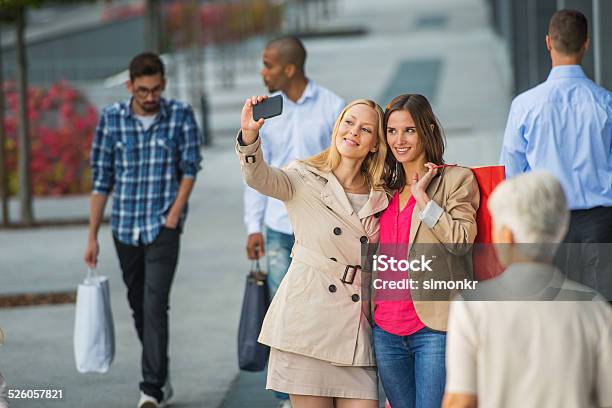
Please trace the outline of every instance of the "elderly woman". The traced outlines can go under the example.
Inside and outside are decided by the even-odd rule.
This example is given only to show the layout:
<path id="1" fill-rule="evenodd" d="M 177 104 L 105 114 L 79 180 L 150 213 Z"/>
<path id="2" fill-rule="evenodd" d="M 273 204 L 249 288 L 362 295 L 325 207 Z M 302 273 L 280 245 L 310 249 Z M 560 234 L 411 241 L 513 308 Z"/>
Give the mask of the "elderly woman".
<path id="1" fill-rule="evenodd" d="M 264 120 L 253 121 L 253 106 L 264 101 L 266 97 L 254 97 L 247 100 L 242 110 L 241 131 L 236 149 L 240 159 L 243 176 L 248 185 L 262 193 L 284 202 L 295 232 L 296 242 L 293 248 L 291 265 L 274 298 L 265 318 L 259 340 L 271 347 L 266 388 L 289 394 L 294 408 L 376 408 L 378 399 L 378 379 L 371 343 L 371 328 L 362 307 L 361 266 L 361 244 L 378 241 L 379 220 L 376 215 L 387 207 L 388 200 L 382 184 L 386 146 L 383 128 L 383 112 L 377 104 L 368 100 L 357 100 L 347 105 L 336 121 L 327 150 L 302 162 L 294 162 L 284 169 L 272 168 L 265 163 L 258 134 Z"/>
<path id="2" fill-rule="evenodd" d="M 552 264 L 554 250 L 566 233 L 569 217 L 566 199 L 560 184 L 552 175 L 544 172 L 532 172 L 511 179 L 501 184 L 492 194 L 488 203 L 493 222 L 493 238 L 500 262 L 506 269 L 498 278 L 480 283 L 475 291 L 465 293 L 451 305 L 447 344 L 447 379 L 443 408 L 500 407 L 540 408 L 545 407 L 612 407 L 612 310 L 602 297 L 585 286 L 567 280 Z"/>

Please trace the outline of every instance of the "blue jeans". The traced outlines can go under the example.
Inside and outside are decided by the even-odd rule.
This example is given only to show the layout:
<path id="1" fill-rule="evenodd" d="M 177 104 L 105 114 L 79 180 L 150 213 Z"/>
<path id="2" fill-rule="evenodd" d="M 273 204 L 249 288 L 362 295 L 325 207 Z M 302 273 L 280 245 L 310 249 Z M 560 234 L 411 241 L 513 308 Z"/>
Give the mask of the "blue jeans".
<path id="1" fill-rule="evenodd" d="M 389 333 L 375 325 L 373 329 L 373 335 L 374 349 L 380 378 L 386 395 L 392 408 L 440 408 L 445 388 L 445 355 L 446 333 L 432 330 L 426 327 L 411 335 L 405 336 L 400 336 Z"/>
<path id="2" fill-rule="evenodd" d="M 294 236 L 270 229 L 266 227 L 265 238 L 265 246 L 267 257 L 267 271 L 268 275 L 267 279 L 270 295 L 274 296 L 289 267 L 291 260 L 290 254 L 295 241 Z"/>
<path id="3" fill-rule="evenodd" d="M 265 246 L 267 257 L 267 271 L 268 275 L 267 280 L 268 286 L 271 296 L 274 296 L 279 286 L 289 267 L 291 260 L 290 254 L 295 241 L 294 236 L 270 229 L 266 227 L 265 236 Z M 287 394 L 274 391 L 277 398 L 283 400 L 290 399 Z"/>

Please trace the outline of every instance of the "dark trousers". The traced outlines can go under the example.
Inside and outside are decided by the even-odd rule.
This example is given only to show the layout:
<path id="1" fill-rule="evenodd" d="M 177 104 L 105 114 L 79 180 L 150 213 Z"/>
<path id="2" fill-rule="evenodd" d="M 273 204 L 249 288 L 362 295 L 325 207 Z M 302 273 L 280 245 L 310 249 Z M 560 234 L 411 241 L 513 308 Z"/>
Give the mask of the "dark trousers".
<path id="1" fill-rule="evenodd" d="M 591 209 L 571 211 L 570 225 L 566 237 L 557 257 L 558 260 L 570 279 L 580 282 L 598 291 L 608 300 L 612 300 L 612 207 L 596 207 Z"/>
<path id="2" fill-rule="evenodd" d="M 143 380 L 140 384 L 141 391 L 161 401 L 163 397 L 162 388 L 167 378 L 168 366 L 168 321 L 169 295 L 177 263 L 179 250 L 180 234 L 178 229 L 163 228 L 154 242 L 150 244 L 136 246 L 128 245 L 114 239 L 115 245 L 123 274 L 123 279 L 127 287 L 127 297 L 132 310 L 136 330 L 142 346 L 142 370 Z"/>

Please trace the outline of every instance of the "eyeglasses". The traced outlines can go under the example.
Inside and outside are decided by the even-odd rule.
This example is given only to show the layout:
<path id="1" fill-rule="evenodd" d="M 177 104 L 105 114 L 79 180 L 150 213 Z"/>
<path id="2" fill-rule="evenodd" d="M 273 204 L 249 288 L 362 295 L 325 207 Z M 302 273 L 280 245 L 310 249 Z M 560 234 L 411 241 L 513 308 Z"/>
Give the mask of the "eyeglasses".
<path id="1" fill-rule="evenodd" d="M 139 97 L 140 98 L 145 98 L 149 96 L 150 93 L 154 96 L 158 96 L 162 93 L 163 89 L 163 87 L 162 86 L 158 86 L 152 89 L 151 89 L 143 87 L 139 87 L 134 90 L 135 95 Z"/>

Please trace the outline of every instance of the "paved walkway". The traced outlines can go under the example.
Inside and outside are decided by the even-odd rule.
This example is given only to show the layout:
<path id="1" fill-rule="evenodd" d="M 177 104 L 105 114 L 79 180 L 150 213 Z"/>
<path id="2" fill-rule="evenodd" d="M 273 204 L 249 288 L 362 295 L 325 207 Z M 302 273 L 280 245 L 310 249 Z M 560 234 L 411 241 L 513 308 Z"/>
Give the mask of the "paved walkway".
<path id="1" fill-rule="evenodd" d="M 249 265 L 243 257 L 243 236 L 239 170 L 228 138 L 225 142 L 206 152 L 206 162 L 191 202 L 191 215 L 183 237 L 180 262 L 173 288 L 170 314 L 171 330 L 171 368 L 176 396 L 176 407 L 218 407 L 237 372 L 235 341 L 245 273 Z M 5 345 L 0 348 L 0 369 L 12 388 L 60 388 L 64 390 L 64 401 L 12 401 L 12 407 L 131 407 L 138 398 L 139 348 L 111 240 L 109 228 L 105 225 L 100 232 L 100 272 L 110 277 L 112 305 L 115 322 L 117 349 L 114 363 L 109 373 L 84 375 L 76 373 L 72 348 L 74 305 L 0 310 L 0 324 L 5 334 Z M 0 293 L 74 289 L 86 273 L 81 257 L 85 248 L 87 229 L 83 227 L 5 231 L 0 232 L 0 264 L 1 276 Z"/>
<path id="2" fill-rule="evenodd" d="M 316 39 L 305 41 L 309 54 L 307 68 L 309 76 L 349 100 L 359 97 L 373 98 L 385 105 L 387 96 L 415 90 L 428 92 L 447 134 L 447 161 L 469 165 L 491 164 L 496 162 L 509 101 L 509 80 L 504 49 L 489 27 L 483 0 L 378 0 L 375 7 L 370 0 L 341 0 L 339 17 L 328 24 L 338 26 L 365 25 L 371 33 L 363 37 Z M 237 126 L 241 103 L 245 96 L 264 92 L 258 73 L 239 76 L 235 90 L 221 90 L 211 83 L 212 125 L 217 130 L 214 147 L 205 151 L 204 169 L 193 194 L 189 221 L 183 237 L 180 262 L 172 294 L 170 351 L 172 378 L 175 385 L 174 407 L 221 407 L 267 407 L 275 406 L 270 393 L 263 390 L 263 375 L 238 375 L 235 342 L 245 274 L 248 267 L 244 254 L 245 233 L 242 224 L 242 185 L 237 161 L 233 153 L 232 130 Z M 6 342 L 0 349 L 0 368 L 12 389 L 59 388 L 64 390 L 64 401 L 37 401 L 11 400 L 12 407 L 131 407 L 138 397 L 139 349 L 108 228 L 101 229 L 100 271 L 110 277 L 112 304 L 116 327 L 117 353 L 110 373 L 83 375 L 76 372 L 72 353 L 73 305 L 0 310 L 0 325 L 5 332 Z M 26 230 L 0 230 L 0 294 L 31 291 L 73 290 L 84 276 L 85 270 L 81 258 L 85 247 L 86 226 Z M 39 217 L 87 215 L 87 197 L 65 200 L 43 200 L 36 205 Z"/>

